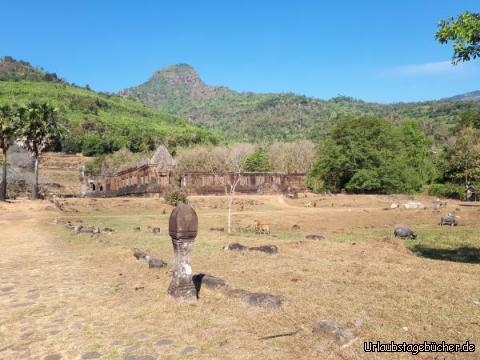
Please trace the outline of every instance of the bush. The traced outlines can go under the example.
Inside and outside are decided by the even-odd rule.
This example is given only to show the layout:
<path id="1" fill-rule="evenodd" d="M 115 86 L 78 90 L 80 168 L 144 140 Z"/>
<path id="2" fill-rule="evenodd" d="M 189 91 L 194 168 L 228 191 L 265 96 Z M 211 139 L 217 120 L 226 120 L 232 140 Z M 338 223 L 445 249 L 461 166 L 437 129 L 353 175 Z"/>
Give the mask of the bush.
<path id="1" fill-rule="evenodd" d="M 428 195 L 440 197 L 456 199 L 463 200 L 465 199 L 465 190 L 462 185 L 455 184 L 451 183 L 444 184 L 432 184 L 428 186 Z"/>
<path id="2" fill-rule="evenodd" d="M 176 190 L 167 190 L 165 193 L 164 198 L 167 203 L 173 206 L 176 206 L 181 203 L 187 203 L 187 194 L 184 192 Z"/>
<path id="3" fill-rule="evenodd" d="M 86 162 L 85 165 L 85 175 L 90 176 L 97 176 L 101 174 L 102 166 L 104 160 L 104 156 L 100 156 Z"/>
<path id="4" fill-rule="evenodd" d="M 88 134 L 83 137 L 82 152 L 83 156 L 96 156 L 106 154 L 112 152 L 112 146 L 110 140 L 96 133 L 91 133 L 93 134 Z"/>
<path id="5" fill-rule="evenodd" d="M 61 151 L 62 151 L 67 154 L 74 154 L 82 152 L 82 142 L 80 138 L 76 138 L 72 136 L 67 136 L 61 140 Z"/>

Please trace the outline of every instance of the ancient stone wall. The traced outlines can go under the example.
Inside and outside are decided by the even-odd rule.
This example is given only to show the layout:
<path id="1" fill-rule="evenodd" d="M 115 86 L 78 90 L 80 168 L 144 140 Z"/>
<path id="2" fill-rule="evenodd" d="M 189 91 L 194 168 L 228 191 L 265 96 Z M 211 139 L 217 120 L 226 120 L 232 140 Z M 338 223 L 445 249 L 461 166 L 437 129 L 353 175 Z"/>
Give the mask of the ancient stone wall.
<path id="1" fill-rule="evenodd" d="M 111 176 L 84 176 L 82 180 L 82 195 L 88 196 L 107 197 L 133 195 L 138 195 L 152 193 L 162 193 L 167 189 L 174 186 L 175 182 L 173 171 L 162 171 L 158 170 L 157 166 L 148 164 L 140 167 L 126 170 Z"/>
<path id="2" fill-rule="evenodd" d="M 123 171 L 113 176 L 84 176 L 82 182 L 82 195 L 98 197 L 105 197 L 162 193 L 166 190 L 177 186 L 173 169 L 167 172 L 161 171 L 154 165 L 145 165 L 140 167 Z M 246 172 L 241 174 L 236 190 L 238 193 L 255 194 L 263 194 L 282 193 L 300 191 L 304 189 L 305 174 L 257 173 Z M 217 174 L 211 173 L 193 172 L 184 174 L 181 180 L 180 187 L 188 193 L 200 195 L 205 194 L 223 194 L 226 186 L 235 182 L 235 173 L 223 173 Z"/>

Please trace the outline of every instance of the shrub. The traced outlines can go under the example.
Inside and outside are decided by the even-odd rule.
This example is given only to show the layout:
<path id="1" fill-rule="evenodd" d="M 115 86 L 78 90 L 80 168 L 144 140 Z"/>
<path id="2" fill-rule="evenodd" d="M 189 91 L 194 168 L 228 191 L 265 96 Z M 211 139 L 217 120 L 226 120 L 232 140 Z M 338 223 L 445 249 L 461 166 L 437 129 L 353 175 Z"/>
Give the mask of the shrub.
<path id="1" fill-rule="evenodd" d="M 456 199 L 463 200 L 465 199 L 465 191 L 462 185 L 455 184 L 451 183 L 444 184 L 432 184 L 428 186 L 428 194 L 433 196 Z"/>
<path id="2" fill-rule="evenodd" d="M 167 190 L 165 193 L 164 198 L 167 203 L 173 206 L 176 206 L 181 203 L 187 203 L 187 194 L 184 192 L 177 190 Z"/>
<path id="3" fill-rule="evenodd" d="M 80 138 L 72 136 L 65 136 L 61 141 L 61 151 L 68 154 L 74 154 L 82 152 L 82 142 Z"/>
<path id="4" fill-rule="evenodd" d="M 96 176 L 101 174 L 102 166 L 104 160 L 104 156 L 100 156 L 86 162 L 85 165 L 85 175 L 90 176 Z"/>
<path id="5" fill-rule="evenodd" d="M 87 134 L 83 137 L 82 152 L 84 156 L 95 156 L 104 154 L 112 152 L 112 148 L 110 140 L 96 133 Z"/>

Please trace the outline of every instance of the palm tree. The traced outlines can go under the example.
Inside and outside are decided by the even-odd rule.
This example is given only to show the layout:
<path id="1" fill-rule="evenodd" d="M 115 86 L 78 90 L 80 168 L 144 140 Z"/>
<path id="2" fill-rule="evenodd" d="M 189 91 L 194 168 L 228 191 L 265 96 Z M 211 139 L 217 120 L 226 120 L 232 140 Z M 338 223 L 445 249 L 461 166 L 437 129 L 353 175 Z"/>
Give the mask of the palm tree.
<path id="1" fill-rule="evenodd" d="M 39 167 L 40 157 L 43 151 L 55 141 L 61 134 L 61 128 L 58 122 L 57 109 L 46 103 L 40 104 L 33 102 L 19 109 L 20 127 L 19 133 L 21 142 L 23 146 L 32 156 L 35 162 L 35 178 L 32 190 L 32 199 L 38 199 L 38 187 Z"/>
<path id="2" fill-rule="evenodd" d="M 8 105 L 0 107 L 0 147 L 3 153 L 3 163 L 2 180 L 0 184 L 0 201 L 4 201 L 6 199 L 7 191 L 7 152 L 9 148 L 15 140 L 17 134 L 18 128 L 18 123 L 16 115 L 14 110 L 9 106 Z"/>

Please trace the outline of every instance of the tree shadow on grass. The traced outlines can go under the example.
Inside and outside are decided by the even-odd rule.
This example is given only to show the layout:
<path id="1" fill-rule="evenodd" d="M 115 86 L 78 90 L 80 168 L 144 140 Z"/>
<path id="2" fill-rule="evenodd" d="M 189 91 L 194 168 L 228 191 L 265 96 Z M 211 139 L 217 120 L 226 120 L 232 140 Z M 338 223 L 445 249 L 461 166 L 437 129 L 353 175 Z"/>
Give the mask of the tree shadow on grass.
<path id="1" fill-rule="evenodd" d="M 476 264 L 480 264 L 480 248 L 465 246 L 452 249 L 446 249 L 427 247 L 420 244 L 416 244 L 410 248 L 417 256 L 438 260 L 452 261 L 457 262 L 469 263 Z"/>

